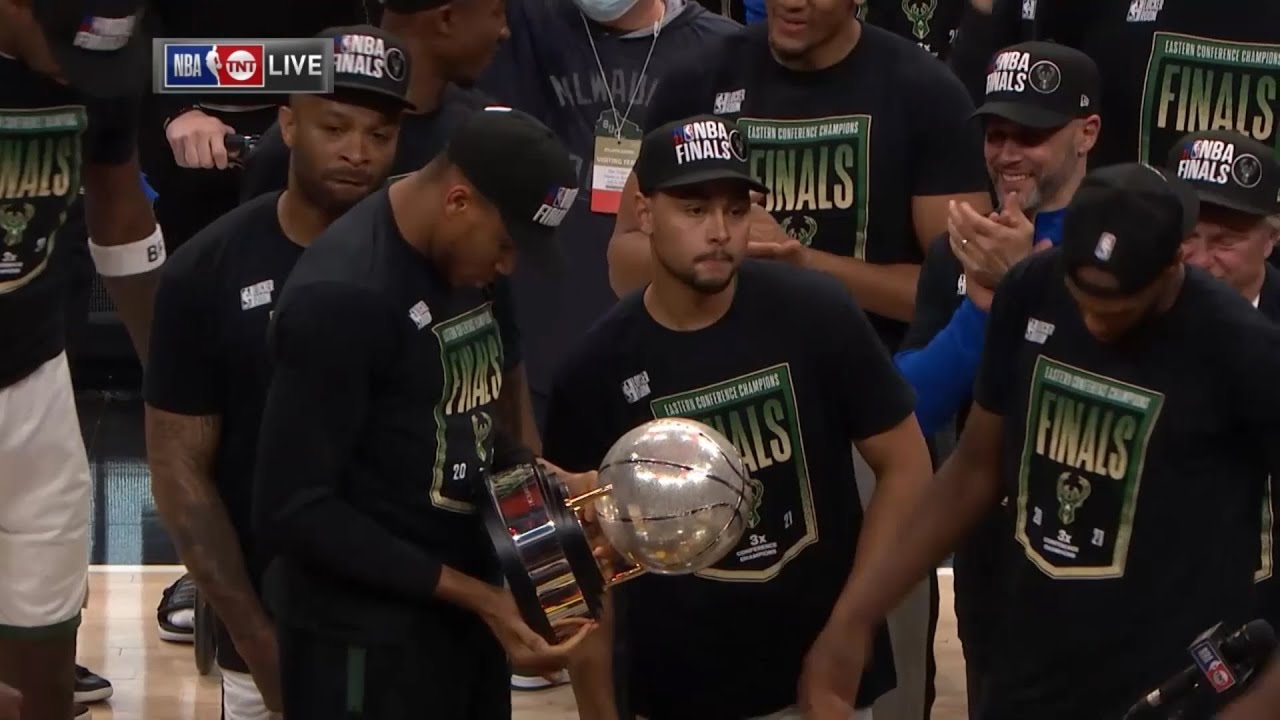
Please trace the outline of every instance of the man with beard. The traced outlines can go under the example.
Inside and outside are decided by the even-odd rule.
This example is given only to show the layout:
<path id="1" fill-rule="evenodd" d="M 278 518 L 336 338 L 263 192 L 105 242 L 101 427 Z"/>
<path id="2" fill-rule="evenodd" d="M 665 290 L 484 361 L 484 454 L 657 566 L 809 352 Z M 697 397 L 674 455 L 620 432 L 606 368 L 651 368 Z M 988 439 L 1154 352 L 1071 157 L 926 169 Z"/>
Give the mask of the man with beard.
<path id="1" fill-rule="evenodd" d="M 1200 221 L 1183 248 L 1186 262 L 1209 272 L 1251 302 L 1267 318 L 1280 326 L 1280 271 L 1267 262 L 1280 236 L 1273 219 L 1280 211 L 1280 165 L 1271 148 L 1247 136 L 1227 130 L 1192 133 L 1178 142 L 1170 152 L 1166 168 L 1195 188 L 1200 200 Z M 1259 615 L 1280 628 L 1280 582 L 1275 565 L 1276 521 L 1275 478 L 1271 478 L 1263 514 L 1262 551 L 1256 576 L 1259 594 Z"/>
<path id="2" fill-rule="evenodd" d="M 1007 493 L 1015 541 L 999 570 L 1008 590 L 999 634 L 991 651 L 981 720 L 1117 718 L 1149 691 L 1187 665 L 1187 644 L 1219 622 L 1233 629 L 1253 617 L 1262 505 L 1267 477 L 1280 469 L 1274 439 L 1280 430 L 1280 404 L 1273 372 L 1280 363 L 1280 331 L 1237 293 L 1181 259 L 1181 245 L 1195 227 L 1198 205 L 1193 189 L 1149 166 L 1132 163 L 1105 167 L 1088 174 L 1067 208 L 1060 247 L 1031 255 L 1008 273 L 995 293 L 975 398 L 958 443 L 909 522 L 901 525 L 895 554 L 868 563 L 850 594 L 847 657 L 862 658 L 876 623 L 917 579 L 934 567 Z M 835 705 L 856 691 L 856 673 L 846 685 L 812 702 L 815 720 L 836 717 Z"/>
<path id="3" fill-rule="evenodd" d="M 1058 74 L 1056 88 L 1047 94 L 1030 85 L 1003 81 L 1003 71 L 995 69 L 983 106 L 975 113 L 984 122 L 984 153 L 991 180 L 1003 207 L 986 217 L 961 201 L 951 208 L 950 232 L 933 240 L 918 283 L 915 316 L 895 364 L 918 394 L 916 415 L 927 438 L 939 432 L 954 419 L 962 426 L 980 361 L 992 295 L 983 285 L 995 285 L 1009 268 L 1034 250 L 1059 244 L 1064 210 L 1086 173 L 1087 157 L 1099 135 L 1099 71 L 1085 54 L 1056 44 L 1029 42 L 1000 50 L 990 61 L 993 69 L 1012 64 L 1052 65 Z M 1000 510 L 993 512 L 955 556 L 955 607 L 965 659 L 970 716 L 980 717 L 982 684 L 993 624 L 998 621 L 1002 605 L 996 592 L 998 560 L 1008 524 Z"/>
<path id="4" fill-rule="evenodd" d="M 370 49 L 378 58 L 403 57 L 404 49 L 392 36 L 368 25 L 327 30 L 320 34 L 346 50 L 335 55 L 334 95 L 295 95 L 280 113 L 284 139 L 292 149 L 288 188 L 253 199 L 214 222 L 176 252 L 162 274 L 145 385 L 147 445 L 156 508 L 181 558 L 216 615 L 217 660 L 222 674 L 224 720 L 263 720 L 281 709 L 275 628 L 259 597 L 264 555 L 251 530 L 250 513 L 256 443 L 269 374 L 265 343 L 272 306 L 301 253 L 328 225 L 384 182 L 394 156 L 402 109 L 408 106 L 408 65 L 396 73 L 381 73 L 358 52 Z"/>
<path id="5" fill-rule="evenodd" d="M 767 189 L 751 176 L 741 136 L 731 121 L 704 114 L 658 127 L 645 137 L 635 169 L 639 195 L 634 199 L 640 226 L 650 239 L 654 280 L 644 290 L 629 294 L 592 329 L 559 370 L 547 413 L 546 447 L 549 459 L 573 471 L 597 468 L 616 438 L 652 418 L 689 417 L 720 429 L 738 445 L 756 492 L 745 535 L 725 559 L 692 576 L 642 576 L 612 590 L 615 630 L 627 638 L 627 650 L 611 673 L 610 632 L 598 633 L 570 670 L 579 707 L 585 718 L 615 718 L 615 688 L 625 688 L 635 715 L 651 718 L 797 718 L 797 688 L 820 688 L 840 672 L 845 632 L 837 610 L 864 563 L 896 551 L 890 541 L 921 493 L 930 473 L 927 447 L 912 413 L 912 395 L 853 298 L 834 280 L 814 271 L 745 259 L 750 225 L 751 193 Z M 886 627 L 880 626 L 862 693 L 840 719 L 868 718 L 874 701 L 896 683 Z M 866 513 L 862 510 L 851 442 L 877 476 L 876 490 Z"/>
<path id="6" fill-rule="evenodd" d="M 407 78 L 410 107 L 403 115 L 399 142 L 390 177 L 399 178 L 421 168 L 441 151 L 459 122 L 469 114 L 487 105 L 489 101 L 471 88 L 508 33 L 502 0 L 385 0 L 380 28 L 398 38 L 406 52 L 386 59 L 385 71 L 390 75 L 403 73 Z M 241 199 L 245 200 L 286 187 L 289 167 L 289 150 L 277 122 L 265 132 L 246 161 L 241 184 Z M 414 71 L 409 75 L 406 53 Z"/>
<path id="7" fill-rule="evenodd" d="M 92 480 L 77 414 L 66 353 L 64 264 L 58 262 L 67 215 L 82 190 L 89 254 L 140 356 L 145 358 L 157 270 L 165 260 L 164 241 L 138 180 L 136 107 L 142 94 L 149 46 L 139 27 L 143 2 L 124 0 L 0 0 L 0 146 L 5 148 L 0 197 L 0 437 L 0 573 L 0 681 L 21 691 L 27 720 L 64 720 L 71 717 L 76 676 L 75 641 L 86 593 Z"/>

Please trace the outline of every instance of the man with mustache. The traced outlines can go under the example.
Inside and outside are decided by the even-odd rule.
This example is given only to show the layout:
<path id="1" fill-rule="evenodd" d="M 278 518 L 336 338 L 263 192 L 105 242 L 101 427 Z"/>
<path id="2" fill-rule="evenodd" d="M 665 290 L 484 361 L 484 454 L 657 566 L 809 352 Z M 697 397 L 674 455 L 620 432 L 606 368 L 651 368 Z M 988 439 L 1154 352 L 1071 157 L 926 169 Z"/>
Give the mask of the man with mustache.
<path id="1" fill-rule="evenodd" d="M 611 591 L 615 605 L 612 632 L 597 633 L 570 671 L 583 718 L 617 718 L 616 694 L 630 699 L 629 711 L 646 718 L 799 718 L 799 697 L 845 671 L 841 657 L 845 634 L 838 612 L 855 565 L 894 550 L 887 542 L 923 489 L 930 470 L 926 445 L 912 413 L 912 396 L 857 303 L 838 282 L 815 271 L 746 259 L 753 193 L 767 189 L 750 175 L 743 136 L 730 120 L 702 114 L 655 128 L 644 139 L 635 168 L 637 218 L 651 248 L 652 284 L 621 299 L 568 357 L 552 386 L 545 439 L 548 458 L 570 470 L 596 469 L 617 437 L 650 419 L 676 416 L 693 418 L 720 429 L 742 453 L 756 491 L 743 538 L 723 560 L 691 577 L 642 576 Z M 862 694 L 846 708 L 843 718 L 869 718 L 871 705 L 897 682 L 886 627 L 880 626 Z M 851 444 L 855 445 L 878 480 L 868 508 L 863 512 Z M 611 640 L 625 640 L 626 652 L 611 661 Z"/>
<path id="2" fill-rule="evenodd" d="M 404 45 L 371 25 L 330 29 L 321 34 L 346 51 L 337 53 L 333 95 L 296 95 L 279 111 L 283 137 L 292 149 L 287 189 L 259 196 L 217 220 L 176 251 L 162 276 L 144 389 L 148 453 L 156 507 L 184 564 L 216 614 L 217 661 L 222 672 L 224 720 L 262 720 L 281 708 L 275 627 L 260 599 L 264 552 L 251 531 L 250 512 L 256 444 L 269 374 L 265 343 L 272 307 L 300 255 L 322 230 L 385 181 L 395 155 L 402 111 L 409 106 L 409 66 Z"/>

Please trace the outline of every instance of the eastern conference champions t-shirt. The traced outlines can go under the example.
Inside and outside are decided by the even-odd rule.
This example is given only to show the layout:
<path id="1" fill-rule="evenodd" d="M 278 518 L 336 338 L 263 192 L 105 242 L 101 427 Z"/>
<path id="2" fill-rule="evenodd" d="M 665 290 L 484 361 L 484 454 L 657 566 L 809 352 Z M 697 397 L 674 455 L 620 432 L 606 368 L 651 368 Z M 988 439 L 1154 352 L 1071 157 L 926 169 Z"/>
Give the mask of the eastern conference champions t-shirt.
<path id="1" fill-rule="evenodd" d="M 962 85 L 944 66 L 920 48 L 884 30 L 864 23 L 860 41 L 846 59 L 827 69 L 809 72 L 790 71 L 773 60 L 764 24 L 750 26 L 693 54 L 657 91 L 646 120 L 647 128 L 708 112 L 736 120 L 745 137 L 752 174 L 771 190 L 765 205 L 786 232 L 801 243 L 826 252 L 879 264 L 920 263 L 924 257 L 912 223 L 912 197 L 986 191 L 989 181 L 984 168 L 978 127 L 968 119 L 974 109 Z M 907 325 L 871 314 L 877 333 L 891 350 L 898 348 Z"/>
<path id="2" fill-rule="evenodd" d="M 32 70 L 10 56 L 0 56 L 0 160 L 0 389 L 15 383 L 64 350 L 64 279 L 60 268 L 50 262 L 68 211 L 80 195 L 84 165 L 114 165 L 128 161 L 133 156 L 137 127 L 134 109 L 128 102 L 87 101 L 72 90 Z"/>
<path id="3" fill-rule="evenodd" d="M 1002 635 L 992 653 L 988 720 L 1119 718 L 1135 701 L 1188 664 L 1187 647 L 1196 636 L 1221 621 L 1234 630 L 1252 617 L 1264 483 L 1275 463 L 1274 438 L 1280 429 L 1280 402 L 1272 376 L 1280 358 L 1280 332 L 1239 295 L 1206 274 L 1191 268 L 1174 306 L 1119 342 L 1102 345 L 1087 332 L 1065 285 L 1057 249 L 1036 254 L 1010 272 L 996 295 L 975 396 L 977 404 L 1004 418 L 1002 476 L 1011 504 L 1015 554 L 1002 563 L 1008 594 Z"/>
<path id="4" fill-rule="evenodd" d="M 850 443 L 890 430 L 912 413 L 913 399 L 858 306 L 834 279 L 784 265 L 749 261 L 741 268 L 736 295 L 726 315 L 704 331 L 674 332 L 656 323 L 645 309 L 641 290 L 626 297 L 586 336 L 558 372 L 549 405 L 544 447 L 549 460 L 573 471 L 597 468 L 617 438 L 643 422 L 662 417 L 690 417 L 716 428 L 738 448 L 758 495 L 738 545 L 721 561 L 692 577 L 643 576 L 618 587 L 618 623 L 626 645 L 626 681 L 638 715 L 663 720 L 761 716 L 794 704 L 802 659 L 826 621 L 850 571 L 862 518 Z M 863 679 L 859 706 L 867 706 L 895 683 L 892 655 L 882 628 L 870 670 Z"/>

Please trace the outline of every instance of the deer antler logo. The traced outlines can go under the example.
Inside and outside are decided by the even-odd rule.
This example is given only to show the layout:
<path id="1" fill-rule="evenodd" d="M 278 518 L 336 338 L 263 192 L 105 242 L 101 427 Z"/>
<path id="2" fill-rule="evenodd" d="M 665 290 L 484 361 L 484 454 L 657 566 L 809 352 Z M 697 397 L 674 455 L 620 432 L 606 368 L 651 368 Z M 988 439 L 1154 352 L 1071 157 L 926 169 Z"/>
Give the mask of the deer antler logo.
<path id="1" fill-rule="evenodd" d="M 8 205 L 0 208 L 0 228 L 5 232 L 3 242 L 5 246 L 12 247 L 21 243 L 23 235 L 35 213 L 34 205 L 25 202 L 21 207 Z"/>

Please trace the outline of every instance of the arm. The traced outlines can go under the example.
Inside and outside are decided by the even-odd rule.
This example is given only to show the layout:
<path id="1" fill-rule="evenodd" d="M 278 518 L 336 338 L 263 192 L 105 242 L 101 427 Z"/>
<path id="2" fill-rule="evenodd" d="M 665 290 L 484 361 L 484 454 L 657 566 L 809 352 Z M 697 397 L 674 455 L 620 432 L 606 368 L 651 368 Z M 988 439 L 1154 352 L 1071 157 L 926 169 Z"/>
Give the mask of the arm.
<path id="1" fill-rule="evenodd" d="M 633 171 L 626 182 L 621 196 L 614 229 L 607 248 L 607 257 L 609 280 L 612 290 L 619 297 L 647 285 L 651 277 L 651 259 L 649 237 L 641 231 L 636 213 L 636 197 L 638 193 L 638 182 Z"/>
<path id="2" fill-rule="evenodd" d="M 510 281 L 501 276 L 492 288 L 492 311 L 498 324 L 503 350 L 503 381 L 495 409 L 495 419 L 497 428 L 538 456 L 543 450 L 535 418 L 525 370 L 522 360 L 522 339 L 511 293 Z"/>
<path id="3" fill-rule="evenodd" d="M 901 351 L 894 358 L 899 370 L 915 391 L 919 400 L 916 409 L 916 416 L 923 432 L 927 435 L 935 434 L 961 410 L 971 395 L 973 385 L 981 360 L 983 340 L 987 318 L 986 314 L 966 298 L 955 312 L 947 326 L 922 349 Z"/>
<path id="4" fill-rule="evenodd" d="M 843 284 L 863 308 L 873 313 L 905 322 L 911 320 L 915 305 L 915 292 L 921 265 L 911 264 L 874 264 L 855 258 L 840 256 L 811 248 L 804 248 L 801 265 L 833 276 Z"/>
<path id="5" fill-rule="evenodd" d="M 1218 716 L 1219 720 L 1273 720 L 1276 716 L 1276 708 L 1280 707 L 1280 663 L 1273 661 L 1270 668 L 1254 683 L 1251 689 Z"/>
<path id="6" fill-rule="evenodd" d="M 85 209 L 91 255 L 115 307 L 131 338 L 141 361 L 145 364 L 157 277 L 156 271 L 165 261 L 164 241 L 149 202 L 138 179 L 141 173 L 136 154 L 137 107 L 125 101 L 93 103 L 89 110 L 89 127 L 84 138 L 85 154 L 84 168 Z"/>

